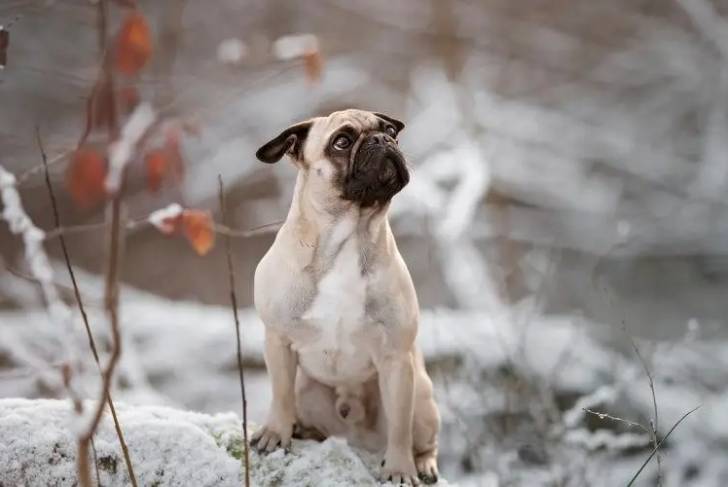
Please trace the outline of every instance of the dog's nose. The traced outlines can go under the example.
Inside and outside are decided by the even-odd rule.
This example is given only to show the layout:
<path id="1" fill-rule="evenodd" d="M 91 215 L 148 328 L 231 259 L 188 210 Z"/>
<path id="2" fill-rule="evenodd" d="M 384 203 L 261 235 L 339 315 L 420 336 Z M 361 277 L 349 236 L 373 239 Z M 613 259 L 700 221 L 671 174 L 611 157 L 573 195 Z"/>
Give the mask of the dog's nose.
<path id="1" fill-rule="evenodd" d="M 388 139 L 386 135 L 384 134 L 379 133 L 375 134 L 372 134 L 369 139 L 369 143 L 373 145 L 387 145 L 388 143 Z"/>
<path id="2" fill-rule="evenodd" d="M 344 404 L 340 406 L 339 411 L 340 416 L 345 420 L 348 416 L 350 412 L 350 407 L 348 404 Z"/>

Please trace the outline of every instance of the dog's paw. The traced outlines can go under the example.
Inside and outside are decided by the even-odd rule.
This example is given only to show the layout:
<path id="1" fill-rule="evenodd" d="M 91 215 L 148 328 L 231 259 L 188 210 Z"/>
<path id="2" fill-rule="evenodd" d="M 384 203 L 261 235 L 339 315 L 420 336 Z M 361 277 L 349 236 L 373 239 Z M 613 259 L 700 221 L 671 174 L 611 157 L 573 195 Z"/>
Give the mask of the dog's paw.
<path id="1" fill-rule="evenodd" d="M 421 485 L 413 460 L 404 458 L 393 458 L 384 460 L 381 475 L 381 480 L 384 482 L 390 482 L 396 485 L 400 485 L 417 486 Z"/>
<path id="2" fill-rule="evenodd" d="M 273 451 L 279 447 L 287 451 L 290 450 L 293 430 L 293 423 L 288 424 L 282 423 L 270 423 L 270 422 L 253 434 L 250 443 L 259 452 L 264 452 L 268 453 Z"/>
<path id="3" fill-rule="evenodd" d="M 436 454 L 432 452 L 427 452 L 416 457 L 415 462 L 417 471 L 420 479 L 426 484 L 433 484 L 438 482 L 438 471 Z"/>

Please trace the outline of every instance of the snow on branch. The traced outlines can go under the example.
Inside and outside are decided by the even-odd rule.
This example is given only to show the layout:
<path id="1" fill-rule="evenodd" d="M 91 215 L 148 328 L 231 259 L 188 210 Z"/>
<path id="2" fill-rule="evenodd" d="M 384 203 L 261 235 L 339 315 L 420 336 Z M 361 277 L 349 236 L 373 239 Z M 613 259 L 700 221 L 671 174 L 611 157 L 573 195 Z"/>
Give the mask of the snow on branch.
<path id="1" fill-rule="evenodd" d="M 132 157 L 135 147 L 156 119 L 156 114 L 151 104 L 146 102 L 138 105 L 135 109 L 122 129 L 120 138 L 112 143 L 109 148 L 109 171 L 105 182 L 106 188 L 109 193 L 114 193 L 119 190 L 121 183 L 121 178 L 124 169 Z"/>
<path id="2" fill-rule="evenodd" d="M 7 222 L 11 233 L 22 238 L 24 249 L 24 256 L 32 276 L 39 284 L 52 322 L 63 329 L 56 334 L 62 337 L 65 356 L 65 363 L 72 368 L 79 363 L 77 357 L 73 343 L 74 331 L 72 315 L 72 311 L 61 298 L 54 283 L 54 273 L 48 257 L 43 246 L 45 233 L 35 225 L 25 211 L 16 187 L 16 178 L 0 164 L 0 194 L 3 204 L 1 218 Z M 78 396 L 73 379 L 73 374 L 69 374 L 66 381 L 73 398 Z"/>

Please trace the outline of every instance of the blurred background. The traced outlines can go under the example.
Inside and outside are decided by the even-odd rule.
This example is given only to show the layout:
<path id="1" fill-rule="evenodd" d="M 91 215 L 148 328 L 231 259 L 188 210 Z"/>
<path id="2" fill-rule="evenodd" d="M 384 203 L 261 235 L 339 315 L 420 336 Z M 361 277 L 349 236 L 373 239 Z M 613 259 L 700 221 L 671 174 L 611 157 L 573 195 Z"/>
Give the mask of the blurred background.
<path id="1" fill-rule="evenodd" d="M 263 329 L 252 309 L 252 275 L 288 208 L 296 173 L 292 164 L 260 165 L 254 150 L 291 123 L 349 106 L 384 112 L 408 124 L 399 141 L 413 170 L 411 184 L 395 199 L 391 212 L 394 233 L 413 277 L 423 311 L 420 337 L 442 409 L 441 469 L 450 482 L 460 485 L 625 485 L 653 449 L 653 427 L 661 439 L 687 410 L 703 405 L 675 429 L 640 478 L 636 485 L 717 486 L 728 485 L 728 392 L 728 214 L 724 195 L 728 187 L 728 4 L 722 0 L 477 0 L 384 1 L 140 0 L 139 5 L 153 34 L 153 54 L 134 86 L 162 115 L 195 128 L 180 139 L 185 179 L 150 192 L 140 160 L 129 168 L 125 198 L 129 216 L 138 220 L 171 203 L 212 211 L 218 222 L 217 174 L 225 179 L 229 226 L 240 231 L 270 225 L 249 235 L 233 237 L 251 419 L 262 422 L 270 397 L 261 351 Z M 183 238 L 165 237 L 151 225 L 137 225 L 128 231 L 122 273 L 121 313 L 125 348 L 114 397 L 127 402 L 168 404 L 208 412 L 239 410 L 234 335 L 222 241 L 204 256 L 197 255 Z M 0 165 L 18 176 L 22 202 L 39 228 L 53 229 L 52 211 L 41 172 L 31 172 L 41 161 L 34 132 L 38 125 L 49 158 L 64 227 L 103 222 L 104 206 L 80 210 L 65 190 L 68 158 L 84 130 L 87 102 L 99 71 L 99 30 L 96 2 L 5 0 L 0 5 L 0 23 L 9 34 L 5 68 L 0 71 Z M 23 242 L 1 225 L 0 239 L 0 397 L 63 397 L 63 386 L 53 368 L 61 356 L 59 333 L 46 318 L 43 302 L 23 260 Z M 102 305 L 105 252 L 103 227 L 94 226 L 65 236 L 98 341 L 109 340 Z M 75 304 L 57 239 L 46 241 L 63 297 Z M 108 35 L 116 31 L 128 10 L 110 1 Z M 587 413 L 584 408 L 628 419 L 643 428 Z M 80 323 L 76 340 L 81 353 L 88 353 Z M 89 364 L 88 387 L 97 380 Z"/>

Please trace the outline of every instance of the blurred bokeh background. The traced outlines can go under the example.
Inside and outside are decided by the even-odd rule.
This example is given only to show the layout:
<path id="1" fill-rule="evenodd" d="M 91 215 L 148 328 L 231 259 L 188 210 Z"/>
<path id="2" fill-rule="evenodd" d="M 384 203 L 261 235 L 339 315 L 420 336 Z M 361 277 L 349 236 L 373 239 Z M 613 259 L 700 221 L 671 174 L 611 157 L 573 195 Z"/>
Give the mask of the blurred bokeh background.
<path id="1" fill-rule="evenodd" d="M 413 277 L 423 310 L 422 341 L 443 410 L 442 469 L 449 481 L 463 485 L 624 485 L 651 451 L 650 434 L 582 411 L 588 407 L 650 426 L 656 415 L 645 369 L 654 377 L 660 437 L 686 410 L 703 405 L 663 443 L 659 474 L 654 460 L 640 478 L 641 485 L 720 486 L 728 484 L 728 423 L 723 414 L 728 404 L 728 222 L 728 2 L 721 0 L 430 0 L 426 1 L 144 0 L 138 2 L 154 33 L 154 55 L 134 87 L 165 116 L 186 122 L 197 130 L 182 137 L 185 180 L 149 192 L 141 166 L 130 168 L 125 197 L 129 215 L 137 219 L 171 203 L 213 211 L 218 221 L 217 175 L 225 179 L 230 226 L 241 231 L 281 221 L 286 216 L 296 172 L 292 164 L 262 165 L 253 157 L 257 147 L 293 122 L 353 106 L 388 113 L 408 124 L 399 141 L 413 170 L 412 183 L 396 198 L 391 211 L 394 232 Z M 150 225 L 140 225 L 127 232 L 121 305 L 126 348 L 116 388 L 121 401 L 166 403 L 204 411 L 239 410 L 233 334 L 223 248 L 220 242 L 206 256 L 197 256 L 182 238 L 166 238 Z M 0 22 L 10 34 L 6 67 L 0 71 L 0 165 L 19 176 L 40 164 L 35 125 L 51 158 L 73 151 L 84 128 L 87 101 L 100 67 L 96 3 L 82 0 L 4 0 L 0 5 Z M 23 244 L 0 224 L 0 396 L 61 397 L 64 389 L 52 373 L 58 339 L 22 259 Z M 262 327 L 250 308 L 254 267 L 274 238 L 275 225 L 233 240 L 253 420 L 262 421 L 269 395 L 260 350 Z M 72 261 L 78 269 L 99 340 L 108 339 L 101 306 L 105 252 L 103 229 L 96 227 L 66 235 Z M 64 226 L 102 222 L 104 207 L 80 211 L 64 190 L 67 156 L 51 167 Z M 52 212 L 41 173 L 32 173 L 18 185 L 25 207 L 41 229 L 53 228 Z M 57 262 L 56 280 L 71 304 L 73 300 L 57 240 L 49 239 L 45 248 Z M 109 36 L 118 28 L 126 10 L 111 2 Z"/>

